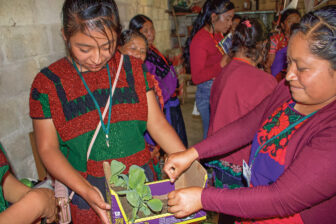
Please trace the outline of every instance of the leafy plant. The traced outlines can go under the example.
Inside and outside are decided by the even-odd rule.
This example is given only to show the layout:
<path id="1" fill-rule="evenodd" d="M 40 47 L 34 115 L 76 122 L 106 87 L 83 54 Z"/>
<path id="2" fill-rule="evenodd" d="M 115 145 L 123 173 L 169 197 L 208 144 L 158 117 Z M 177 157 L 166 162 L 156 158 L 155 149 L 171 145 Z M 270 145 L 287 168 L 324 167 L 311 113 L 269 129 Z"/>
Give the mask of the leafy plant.
<path id="1" fill-rule="evenodd" d="M 118 161 L 114 160 L 111 161 L 111 165 L 110 167 L 111 171 L 110 184 L 115 185 L 113 186 L 127 187 L 128 183 L 128 179 L 127 175 L 121 173 L 126 169 L 126 166 L 122 163 Z"/>
<path id="2" fill-rule="evenodd" d="M 149 216 L 151 213 L 151 211 L 156 212 L 160 212 L 162 209 L 162 201 L 158 199 L 153 199 L 149 186 L 145 185 L 147 179 L 144 170 L 140 167 L 133 164 L 130 168 L 128 177 L 122 173 L 125 169 L 125 165 L 117 161 L 113 163 L 114 159 L 111 163 L 111 172 L 112 174 L 111 179 L 111 183 L 114 183 L 115 187 L 117 182 L 120 186 L 126 186 L 126 190 L 116 192 L 120 195 L 126 195 L 127 200 L 132 207 L 133 207 L 132 211 L 132 215 L 131 222 L 135 220 L 139 211 L 141 211 L 145 216 Z M 113 169 L 112 166 L 116 166 Z"/>

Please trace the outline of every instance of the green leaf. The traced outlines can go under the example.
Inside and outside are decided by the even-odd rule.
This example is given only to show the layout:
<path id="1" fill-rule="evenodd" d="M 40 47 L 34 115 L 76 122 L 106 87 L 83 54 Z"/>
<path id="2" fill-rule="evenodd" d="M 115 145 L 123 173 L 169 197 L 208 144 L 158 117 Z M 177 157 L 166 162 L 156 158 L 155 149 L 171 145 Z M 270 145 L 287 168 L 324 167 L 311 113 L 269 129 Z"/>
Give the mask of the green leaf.
<path id="1" fill-rule="evenodd" d="M 124 195 L 128 193 L 129 192 L 131 191 L 129 190 L 125 190 L 123 191 L 118 191 L 117 194 L 120 195 Z"/>
<path id="2" fill-rule="evenodd" d="M 118 179 L 115 183 L 115 186 L 125 186 L 125 182 L 124 179 L 118 177 Z"/>
<path id="3" fill-rule="evenodd" d="M 111 176 L 115 176 L 121 174 L 126 168 L 126 166 L 122 163 L 116 160 L 112 160 L 111 163 Z"/>
<path id="4" fill-rule="evenodd" d="M 152 197 L 151 191 L 149 186 L 145 185 L 137 185 L 136 190 L 139 194 L 142 199 L 142 200 L 147 201 L 153 198 Z"/>
<path id="5" fill-rule="evenodd" d="M 136 189 L 136 188 L 138 184 L 143 185 L 145 183 L 146 177 L 146 176 L 143 169 L 141 167 L 134 165 L 132 165 L 129 170 L 129 187 L 132 189 Z"/>
<path id="6" fill-rule="evenodd" d="M 131 221 L 132 224 L 135 220 L 137 216 L 137 213 L 139 209 L 139 207 L 134 207 L 132 210 L 132 217 L 130 221 Z"/>
<path id="7" fill-rule="evenodd" d="M 118 176 L 111 176 L 110 181 L 111 184 L 115 184 L 118 180 Z"/>
<path id="8" fill-rule="evenodd" d="M 160 212 L 162 209 L 163 204 L 162 204 L 161 200 L 157 199 L 152 199 L 148 201 L 147 200 L 147 205 L 148 205 L 150 209 L 156 212 Z"/>
<path id="9" fill-rule="evenodd" d="M 130 191 L 126 193 L 126 197 L 128 201 L 131 205 L 133 207 L 139 207 L 140 205 L 140 197 L 138 193 L 136 191 L 132 190 L 133 191 Z"/>
<path id="10" fill-rule="evenodd" d="M 151 211 L 150 210 L 147 206 L 146 204 L 142 204 L 141 208 L 140 206 L 140 211 L 146 216 L 147 216 L 151 215 Z"/>

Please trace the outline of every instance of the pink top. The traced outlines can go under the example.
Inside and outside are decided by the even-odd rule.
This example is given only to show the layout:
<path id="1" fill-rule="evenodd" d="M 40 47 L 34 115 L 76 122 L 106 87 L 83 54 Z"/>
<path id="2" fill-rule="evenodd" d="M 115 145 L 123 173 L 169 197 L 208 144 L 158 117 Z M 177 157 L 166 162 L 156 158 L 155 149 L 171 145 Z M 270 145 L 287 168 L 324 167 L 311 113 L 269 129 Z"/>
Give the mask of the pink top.
<path id="1" fill-rule="evenodd" d="M 299 212 L 305 224 L 324 223 L 335 223 L 336 217 L 336 173 L 335 164 L 336 152 L 335 148 L 336 142 L 336 101 L 333 102 L 321 109 L 312 117 L 305 122 L 294 134 L 288 143 L 285 164 L 285 170 L 278 180 L 266 186 L 259 186 L 250 188 L 228 189 L 207 188 L 202 191 L 202 204 L 204 209 L 247 218 L 254 218 L 285 217 Z M 274 92 L 270 95 L 245 116 L 222 128 L 212 136 L 195 145 L 200 158 L 207 158 L 220 155 L 231 151 L 251 141 L 255 134 L 260 128 L 262 122 L 270 116 L 278 107 L 291 98 L 289 89 L 284 80 L 278 84 Z"/>
<path id="2" fill-rule="evenodd" d="M 219 41 L 222 39 L 222 35 L 218 34 L 215 34 L 213 39 L 210 33 L 203 28 L 197 32 L 193 38 L 190 45 L 190 63 L 192 79 L 193 83 L 197 85 L 209 80 L 217 76 L 221 70 L 220 64 L 221 58 L 222 60 L 222 55 L 216 45 L 214 40 Z"/>
<path id="3" fill-rule="evenodd" d="M 210 136 L 222 127 L 243 116 L 253 109 L 257 105 L 267 96 L 273 91 L 277 84 L 276 79 L 271 75 L 244 62 L 236 60 L 233 60 L 227 65 L 223 69 L 213 82 L 210 99 L 210 121 L 208 133 L 208 136 Z M 250 144 L 243 149 L 228 156 L 223 160 L 239 165 L 242 165 L 242 160 L 248 161 L 250 150 Z"/>

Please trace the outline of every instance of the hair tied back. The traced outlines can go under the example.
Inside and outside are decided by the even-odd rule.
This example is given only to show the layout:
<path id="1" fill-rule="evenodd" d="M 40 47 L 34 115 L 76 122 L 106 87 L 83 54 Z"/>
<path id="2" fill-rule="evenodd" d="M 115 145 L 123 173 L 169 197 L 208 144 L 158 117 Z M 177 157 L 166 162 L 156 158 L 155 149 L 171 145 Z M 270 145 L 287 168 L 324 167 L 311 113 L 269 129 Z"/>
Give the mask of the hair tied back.
<path id="1" fill-rule="evenodd" d="M 247 28 L 251 28 L 252 25 L 251 24 L 249 20 L 244 20 L 246 21 L 242 22 Z"/>

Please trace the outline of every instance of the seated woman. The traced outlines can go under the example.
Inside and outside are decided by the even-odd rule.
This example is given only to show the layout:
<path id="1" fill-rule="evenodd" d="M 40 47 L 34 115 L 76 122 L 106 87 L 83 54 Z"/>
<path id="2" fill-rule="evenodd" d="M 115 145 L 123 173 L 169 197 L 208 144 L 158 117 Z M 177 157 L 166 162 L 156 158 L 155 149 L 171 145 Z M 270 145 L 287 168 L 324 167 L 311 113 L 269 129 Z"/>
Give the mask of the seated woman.
<path id="1" fill-rule="evenodd" d="M 9 163 L 7 161 L 4 150 L 2 146 L 0 142 L 0 179 L 1 183 L 0 190 L 0 223 L 19 223 L 21 224 L 37 222 L 39 218 L 47 218 L 47 222 L 51 222 L 55 220 L 57 211 L 56 206 L 56 202 L 53 191 L 49 189 L 42 188 L 38 189 L 32 189 L 23 184 L 19 181 L 11 174 L 10 169 Z M 8 207 L 8 202 L 12 203 L 12 205 Z"/>
<path id="2" fill-rule="evenodd" d="M 257 106 L 262 100 L 272 93 L 277 84 L 276 79 L 260 69 L 255 67 L 259 64 L 263 64 L 267 51 L 265 46 L 267 45 L 267 34 L 262 23 L 255 19 L 248 19 L 239 24 L 233 36 L 233 43 L 230 55 L 232 59 L 227 66 L 225 66 L 213 82 L 210 98 L 210 120 L 208 136 L 212 135 L 218 130 L 224 126 L 242 117 Z M 251 144 L 248 144 L 219 160 L 213 160 L 207 164 L 214 169 L 216 175 L 215 186 L 220 187 L 233 187 L 241 185 L 241 165 L 243 160 L 248 161 Z"/>
<path id="3" fill-rule="evenodd" d="M 182 153 L 172 154 L 168 159 L 164 169 L 173 181 L 197 158 L 206 158 L 225 154 L 253 140 L 249 164 L 244 166 L 244 176 L 248 187 L 235 189 L 197 188 L 186 188 L 171 192 L 168 196 L 169 211 L 174 213 L 176 217 L 184 217 L 200 209 L 204 209 L 240 217 L 244 223 L 334 223 L 336 219 L 336 173 L 334 157 L 336 159 L 336 87 L 336 6 L 330 6 L 307 14 L 303 17 L 298 28 L 294 30 L 288 45 L 288 71 L 286 75 L 286 79 L 279 83 L 275 91 L 246 116 L 224 127 L 202 142 Z"/>

